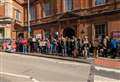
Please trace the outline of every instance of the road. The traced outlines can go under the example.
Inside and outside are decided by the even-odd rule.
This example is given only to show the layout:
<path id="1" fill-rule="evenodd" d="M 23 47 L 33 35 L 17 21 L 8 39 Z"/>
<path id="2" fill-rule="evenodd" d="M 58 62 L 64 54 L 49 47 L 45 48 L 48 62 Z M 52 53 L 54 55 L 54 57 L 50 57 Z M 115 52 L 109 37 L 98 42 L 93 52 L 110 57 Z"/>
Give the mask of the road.
<path id="1" fill-rule="evenodd" d="M 112 75 L 109 77 L 104 76 L 108 74 L 103 71 L 99 70 L 100 71 L 95 71 L 96 73 L 95 78 L 93 76 L 94 73 L 92 73 L 92 77 L 90 77 L 91 69 L 91 65 L 87 64 L 74 62 L 62 60 L 52 59 L 48 58 L 36 57 L 24 55 L 17 54 L 5 53 L 0 52 L 0 82 L 88 82 L 88 79 L 95 79 L 95 81 L 96 82 L 119 82 L 119 74 L 114 74 L 114 72 L 109 73 L 109 75 L 107 76 Z"/>
<path id="2" fill-rule="evenodd" d="M 0 58 L 1 59 L 0 64 L 1 64 L 0 67 L 1 68 L 0 71 L 4 74 L 1 74 L 1 76 L 6 75 L 6 74 L 3 73 L 10 73 L 8 74 L 7 75 L 17 74 L 16 75 L 23 75 L 32 77 L 41 82 L 41 81 L 46 82 L 87 82 L 90 71 L 90 65 L 81 63 L 70 62 L 61 60 L 57 60 L 44 58 L 28 56 L 20 55 L 13 55 L 5 53 L 1 53 Z M 28 79 L 30 78 L 25 78 Z M 14 75 L 12 75 L 14 76 L 16 76 Z M 12 82 L 11 80 L 10 82 Z"/>

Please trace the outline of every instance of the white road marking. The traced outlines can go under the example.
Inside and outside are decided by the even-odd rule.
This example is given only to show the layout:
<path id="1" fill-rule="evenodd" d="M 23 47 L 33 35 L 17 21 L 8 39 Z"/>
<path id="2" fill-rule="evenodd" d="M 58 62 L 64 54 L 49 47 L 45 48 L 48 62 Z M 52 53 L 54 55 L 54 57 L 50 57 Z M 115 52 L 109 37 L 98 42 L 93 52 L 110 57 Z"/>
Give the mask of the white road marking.
<path id="1" fill-rule="evenodd" d="M 101 67 L 96 66 L 95 68 L 96 70 L 100 70 L 111 71 L 118 73 L 120 73 L 120 69 L 113 69 L 109 68 Z"/>
<path id="2" fill-rule="evenodd" d="M 1 74 L 11 76 L 21 78 L 29 79 L 33 81 L 34 82 L 41 82 L 37 80 L 36 79 L 31 77 L 32 76 L 20 75 L 11 73 L 1 72 L 0 73 Z"/>

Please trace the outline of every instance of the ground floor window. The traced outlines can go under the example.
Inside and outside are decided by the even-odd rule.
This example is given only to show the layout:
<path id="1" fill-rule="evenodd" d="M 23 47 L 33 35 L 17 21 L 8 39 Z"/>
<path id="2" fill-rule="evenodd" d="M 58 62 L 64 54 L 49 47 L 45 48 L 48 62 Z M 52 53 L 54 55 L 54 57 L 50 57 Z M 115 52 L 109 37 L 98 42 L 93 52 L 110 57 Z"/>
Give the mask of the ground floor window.
<path id="1" fill-rule="evenodd" d="M 0 29 L 0 38 L 4 38 L 4 29 L 2 29 L 4 28 Z"/>
<path id="2" fill-rule="evenodd" d="M 95 33 L 97 39 L 99 36 L 105 36 L 106 26 L 106 24 L 96 24 L 95 27 Z"/>

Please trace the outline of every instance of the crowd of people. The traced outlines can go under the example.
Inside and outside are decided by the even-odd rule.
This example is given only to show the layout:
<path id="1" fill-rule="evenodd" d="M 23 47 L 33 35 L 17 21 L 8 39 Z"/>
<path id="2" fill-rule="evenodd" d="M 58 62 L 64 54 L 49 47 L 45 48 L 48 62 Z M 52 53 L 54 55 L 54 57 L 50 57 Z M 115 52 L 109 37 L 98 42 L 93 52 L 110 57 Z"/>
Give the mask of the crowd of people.
<path id="1" fill-rule="evenodd" d="M 17 52 L 21 52 L 25 53 L 29 52 L 36 53 L 41 53 L 46 54 L 66 56 L 75 57 L 75 58 L 78 57 L 82 57 L 86 58 L 91 57 L 95 57 L 99 56 L 106 57 L 116 58 L 116 56 L 119 56 L 120 58 L 120 40 L 118 40 L 114 38 L 109 38 L 108 36 L 96 39 L 93 41 L 89 41 L 87 36 L 83 37 L 85 38 L 80 39 L 76 37 L 73 36 L 72 38 L 64 37 L 58 39 L 52 38 L 53 39 L 48 39 L 42 40 L 44 39 L 38 39 L 34 37 L 28 38 L 30 39 L 20 37 L 18 40 L 12 40 L 11 43 L 7 44 L 6 43 L 5 41 L 3 44 L 3 50 L 6 51 L 4 50 L 8 49 L 7 51 Z"/>

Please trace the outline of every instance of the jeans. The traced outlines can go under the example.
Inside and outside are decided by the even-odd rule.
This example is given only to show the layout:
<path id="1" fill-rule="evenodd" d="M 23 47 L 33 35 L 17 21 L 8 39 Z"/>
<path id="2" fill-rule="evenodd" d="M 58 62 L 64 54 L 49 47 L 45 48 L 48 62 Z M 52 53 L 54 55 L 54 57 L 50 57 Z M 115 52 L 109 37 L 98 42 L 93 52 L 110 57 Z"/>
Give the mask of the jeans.
<path id="1" fill-rule="evenodd" d="M 27 46 L 23 45 L 23 53 L 27 53 Z"/>

